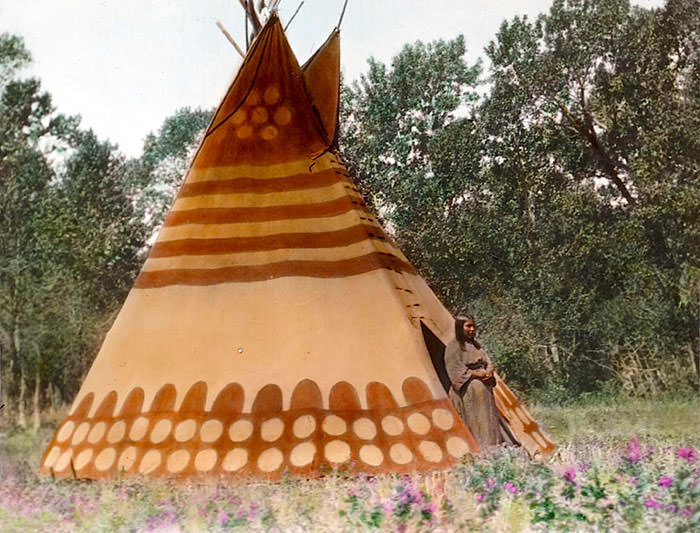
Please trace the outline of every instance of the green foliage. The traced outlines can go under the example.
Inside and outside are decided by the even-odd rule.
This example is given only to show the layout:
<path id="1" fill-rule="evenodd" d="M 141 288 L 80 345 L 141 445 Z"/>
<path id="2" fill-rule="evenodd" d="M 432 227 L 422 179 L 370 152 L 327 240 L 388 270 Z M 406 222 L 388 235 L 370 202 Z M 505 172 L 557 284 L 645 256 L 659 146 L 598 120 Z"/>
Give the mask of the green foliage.
<path id="1" fill-rule="evenodd" d="M 0 40 L 0 213 L 0 340 L 2 383 L 6 393 L 19 398 L 15 409 L 6 409 L 10 416 L 22 411 L 27 385 L 36 385 L 35 401 L 39 402 L 45 390 L 45 399 L 68 401 L 74 394 L 104 331 L 104 321 L 125 296 L 140 263 L 140 253 L 148 236 L 147 229 L 134 207 L 132 186 L 123 178 L 124 161 L 110 144 L 99 141 L 93 133 L 78 130 L 78 117 L 66 117 L 55 112 L 49 94 L 42 91 L 38 80 L 17 78 L 17 72 L 30 58 L 18 37 L 3 35 Z"/>
<path id="2" fill-rule="evenodd" d="M 143 154 L 138 158 L 128 162 L 125 169 L 126 178 L 138 192 L 136 195 L 137 207 L 153 230 L 159 227 L 171 205 L 178 188 L 204 132 L 213 114 L 213 110 L 206 111 L 182 108 L 166 119 L 157 134 L 149 134 L 144 143 Z"/>
<path id="3" fill-rule="evenodd" d="M 32 79 L 17 79 L 14 74 L 31 60 L 20 38 L 3 34 L 0 38 L 0 177 L 0 302 L 0 350 L 3 354 L 0 381 L 5 388 L 20 387 L 27 374 L 38 375 L 42 352 L 40 337 L 46 327 L 44 323 L 55 286 L 59 278 L 58 269 L 48 258 L 40 236 L 44 214 L 48 207 L 47 198 L 55 175 L 47 159 L 61 138 L 69 138 L 78 120 L 55 115 L 49 94 L 41 91 L 39 81 Z"/>
<path id="4" fill-rule="evenodd" d="M 1 33 L 0 38 L 0 86 L 4 86 L 14 75 L 17 70 L 29 64 L 31 60 L 31 56 L 25 46 L 21 37 L 5 33 Z"/>

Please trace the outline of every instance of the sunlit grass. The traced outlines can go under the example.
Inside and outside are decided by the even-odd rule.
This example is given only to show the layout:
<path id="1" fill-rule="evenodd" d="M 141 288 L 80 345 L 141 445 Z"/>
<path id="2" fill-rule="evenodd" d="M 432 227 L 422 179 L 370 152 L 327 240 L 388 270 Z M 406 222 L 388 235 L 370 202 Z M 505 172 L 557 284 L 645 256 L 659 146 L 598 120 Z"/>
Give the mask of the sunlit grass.
<path id="1" fill-rule="evenodd" d="M 613 402 L 600 402 L 570 406 L 534 406 L 533 412 L 541 421 L 553 438 L 565 442 L 576 442 L 592 437 L 603 437 L 608 440 L 619 441 L 627 440 L 634 435 L 645 438 L 682 440 L 697 439 L 700 434 L 700 398 L 692 400 L 677 400 L 632 399 Z"/>

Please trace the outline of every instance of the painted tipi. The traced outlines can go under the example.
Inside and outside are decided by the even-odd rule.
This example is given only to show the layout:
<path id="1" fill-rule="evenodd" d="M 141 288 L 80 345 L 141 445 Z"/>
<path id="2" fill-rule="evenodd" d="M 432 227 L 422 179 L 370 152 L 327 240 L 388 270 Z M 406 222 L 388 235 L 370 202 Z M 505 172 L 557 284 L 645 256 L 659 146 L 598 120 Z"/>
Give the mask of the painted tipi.
<path id="1" fill-rule="evenodd" d="M 130 474 L 187 478 L 225 475 L 276 478 L 285 472 L 313 475 L 329 467 L 370 473 L 419 471 L 446 468 L 479 446 L 454 411 L 433 362 L 453 335 L 453 318 L 366 208 L 335 147 L 339 86 L 339 37 L 336 31 L 302 69 L 298 64 L 274 13 L 257 37 L 215 115 L 154 246 L 90 370 L 65 421 L 60 425 L 42 460 L 41 472 L 59 477 L 102 478 Z M 512 433 L 532 453 L 547 452 L 553 447 L 501 380 L 495 397 Z"/>

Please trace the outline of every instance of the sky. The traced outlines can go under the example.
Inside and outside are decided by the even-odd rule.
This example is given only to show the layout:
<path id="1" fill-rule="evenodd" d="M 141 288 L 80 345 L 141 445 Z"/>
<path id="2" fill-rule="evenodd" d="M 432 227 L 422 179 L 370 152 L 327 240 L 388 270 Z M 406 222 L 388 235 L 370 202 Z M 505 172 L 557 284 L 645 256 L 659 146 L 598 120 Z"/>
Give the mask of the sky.
<path id="1" fill-rule="evenodd" d="M 164 119 L 183 107 L 212 108 L 219 104 L 243 60 L 215 25 L 220 20 L 239 44 L 244 45 L 244 13 L 236 0 L 0 0 L 0 31 L 22 35 L 35 61 L 26 74 L 39 77 L 45 90 L 50 93 L 59 112 L 81 115 L 83 128 L 92 128 L 100 138 L 108 139 L 129 156 L 139 156 L 145 135 L 158 130 Z M 463 33 L 467 44 L 467 60 L 473 62 L 484 56 L 483 49 L 493 38 L 503 20 L 522 14 L 532 18 L 548 10 L 552 0 L 349 0 L 341 30 L 341 65 L 346 80 L 355 79 L 366 70 L 366 59 L 371 56 L 388 63 L 406 42 L 451 39 Z M 337 23 L 344 0 L 306 0 L 288 29 L 288 37 L 300 63 L 304 62 L 327 37 Z M 286 24 L 301 0 L 281 0 L 279 17 Z M 632 3 L 646 7 L 660 6 L 663 0 L 638 0 Z"/>

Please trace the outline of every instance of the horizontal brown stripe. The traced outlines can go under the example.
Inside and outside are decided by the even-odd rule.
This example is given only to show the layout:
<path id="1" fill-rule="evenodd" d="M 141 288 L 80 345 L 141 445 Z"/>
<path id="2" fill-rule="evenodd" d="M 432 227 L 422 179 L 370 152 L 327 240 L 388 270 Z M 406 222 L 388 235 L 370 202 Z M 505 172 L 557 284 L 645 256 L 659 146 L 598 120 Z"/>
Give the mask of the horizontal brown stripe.
<path id="1" fill-rule="evenodd" d="M 255 237 L 216 238 L 212 239 L 187 239 L 159 242 L 153 246 L 150 257 L 154 258 L 190 255 L 199 255 L 220 254 L 288 249 L 329 248 L 346 246 L 369 238 L 386 239 L 381 229 L 377 227 L 362 224 L 336 231 L 303 233 L 289 233 Z"/>
<path id="2" fill-rule="evenodd" d="M 308 204 L 260 207 L 218 208 L 207 208 L 176 211 L 171 211 L 165 219 L 165 226 L 175 226 L 185 224 L 212 224 L 246 222 L 254 222 L 303 218 L 317 218 L 335 216 L 356 209 L 364 209 L 364 203 L 357 199 L 347 196 L 327 202 Z"/>
<path id="3" fill-rule="evenodd" d="M 391 253 L 405 260 L 398 250 L 393 247 L 372 239 L 365 239 L 359 242 L 345 246 L 332 248 L 280 249 L 276 250 L 223 254 L 201 255 L 185 255 L 157 258 L 149 257 L 141 270 L 148 271 L 155 271 L 173 269 L 210 269 L 244 265 L 248 266 L 263 265 L 285 261 L 338 261 L 348 259 L 377 251 Z"/>
<path id="4" fill-rule="evenodd" d="M 181 188 L 178 197 L 182 198 L 195 196 L 215 194 L 248 193 L 263 193 L 280 192 L 318 188 L 334 184 L 341 181 L 345 181 L 344 176 L 331 169 L 321 172 L 300 174 L 279 178 L 263 178 L 241 177 L 233 179 L 206 181 L 187 183 Z"/>
<path id="5" fill-rule="evenodd" d="M 158 236 L 158 242 L 164 242 L 174 240 L 212 238 L 228 238 L 272 235 L 284 233 L 300 233 L 320 231 L 337 231 L 358 224 L 378 225 L 378 221 L 362 211 L 350 211 L 333 217 L 311 218 L 242 223 L 207 225 L 183 225 L 164 228 Z"/>
<path id="6" fill-rule="evenodd" d="M 219 166 L 199 168 L 192 168 L 187 175 L 186 182 L 191 183 L 206 181 L 213 181 L 221 179 L 232 179 L 241 177 L 266 179 L 281 178 L 297 174 L 307 174 L 310 168 L 313 172 L 320 172 L 324 170 L 334 169 L 347 174 L 347 170 L 335 156 L 327 152 L 317 159 L 307 157 L 294 161 L 277 164 L 259 166 L 260 162 L 258 164 L 248 165 Z"/>
<path id="7" fill-rule="evenodd" d="M 288 261 L 255 266 L 240 266 L 215 269 L 181 269 L 141 272 L 134 284 L 134 288 L 156 288 L 174 285 L 204 286 L 232 282 L 252 282 L 292 276 L 323 278 L 333 278 L 346 277 L 380 269 L 396 270 L 414 273 L 415 271 L 411 265 L 390 254 L 375 252 L 362 256 L 340 261 Z"/>

